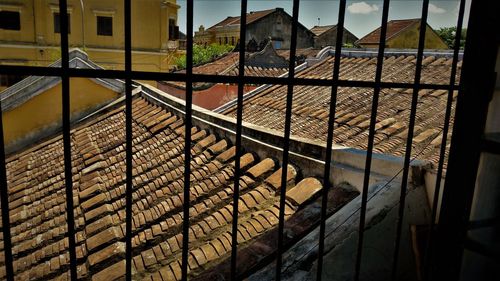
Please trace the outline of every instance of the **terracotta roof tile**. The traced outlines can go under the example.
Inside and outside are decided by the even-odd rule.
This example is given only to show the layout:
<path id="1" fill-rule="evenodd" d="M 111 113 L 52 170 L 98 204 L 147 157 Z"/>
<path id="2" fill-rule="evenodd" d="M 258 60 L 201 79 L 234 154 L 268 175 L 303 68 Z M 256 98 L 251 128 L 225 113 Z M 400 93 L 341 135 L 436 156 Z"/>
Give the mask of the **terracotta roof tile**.
<path id="1" fill-rule="evenodd" d="M 239 72 L 239 52 L 231 52 L 210 62 L 197 66 L 193 67 L 193 73 L 196 74 L 219 75 L 230 75 L 237 76 Z M 262 67 L 255 67 L 245 65 L 245 76 L 260 77 L 266 76 L 277 77 L 287 72 L 288 68 Z M 180 82 L 171 82 L 162 82 L 164 83 L 175 86 L 179 88 L 184 88 L 186 83 Z M 195 83 L 194 86 L 204 88 L 206 83 Z M 302 52 L 306 53 L 311 52 L 309 49 L 303 49 Z M 181 70 L 177 73 L 185 73 L 185 70 Z M 299 49 L 297 53 L 301 53 Z"/>
<path id="2" fill-rule="evenodd" d="M 133 100 L 133 181 L 132 234 L 134 279 L 180 280 L 180 267 L 182 236 L 182 216 L 184 177 L 184 148 L 183 120 L 140 96 Z M 118 109 L 103 113 L 94 120 L 75 126 L 71 134 L 77 247 L 78 279 L 113 280 L 123 278 L 125 271 L 124 251 L 125 211 L 125 119 L 124 106 L 120 105 Z M 7 162 L 15 274 L 21 280 L 68 280 L 69 271 L 68 241 L 66 237 L 64 171 L 61 137 L 10 157 Z M 227 259 L 231 250 L 232 204 L 235 148 L 206 130 L 193 129 L 190 201 L 190 272 L 199 272 Z M 246 153 L 241 158 L 243 173 L 240 182 L 241 197 L 239 202 L 238 243 L 246 243 L 255 240 L 274 228 L 278 223 L 279 186 L 281 170 L 275 161 L 269 159 L 259 160 L 253 153 Z M 313 181 L 306 178 L 297 186 L 310 191 L 287 203 L 285 219 L 292 217 L 298 209 L 294 206 L 301 200 L 308 201 L 318 187 Z M 297 175 L 296 168 L 289 166 L 287 184 L 291 191 L 288 198 L 295 198 L 293 192 Z"/>
<path id="3" fill-rule="evenodd" d="M 336 27 L 336 25 L 328 25 L 324 26 L 315 26 L 309 30 L 315 34 L 315 36 L 319 36 L 323 33 L 331 29 Z"/>
<path id="4" fill-rule="evenodd" d="M 247 25 L 256 21 L 276 11 L 278 9 L 271 9 L 267 10 L 257 11 L 247 13 L 246 17 L 246 21 Z M 210 30 L 231 25 L 239 25 L 240 23 L 240 18 L 239 16 L 236 16 L 232 17 L 228 17 L 220 22 L 214 25 L 206 30 Z"/>
<path id="5" fill-rule="evenodd" d="M 382 89 L 379 101 L 374 150 L 378 152 L 400 156 L 404 155 L 412 94 L 413 89 Z M 341 87 L 338 91 L 334 137 L 334 143 L 360 149 L 366 149 L 372 102 L 373 90 L 368 88 L 351 88 Z M 328 116 L 331 91 L 330 87 L 296 86 L 294 92 L 294 99 L 292 109 L 291 135 L 322 141 L 326 141 Z M 420 159 L 426 159 L 437 165 L 439 157 L 439 147 L 434 140 L 442 130 L 448 92 L 443 90 L 421 90 L 419 94 L 419 98 L 412 154 Z M 244 121 L 257 125 L 281 131 L 284 129 L 286 86 L 273 86 L 244 101 Z M 415 56 L 392 56 L 385 58 L 382 74 L 382 81 L 412 83 L 415 75 Z M 364 58 L 342 57 L 340 69 L 340 79 L 351 80 L 373 81 L 376 67 L 376 58 Z M 422 83 L 448 84 L 451 75 L 450 58 L 438 58 L 431 56 L 424 58 L 425 63 L 422 70 Z M 330 57 L 298 73 L 297 76 L 303 78 L 312 78 L 331 79 L 334 59 Z M 236 112 L 234 105 L 222 113 L 234 117 Z M 456 94 L 454 93 L 452 111 L 455 107 Z"/>

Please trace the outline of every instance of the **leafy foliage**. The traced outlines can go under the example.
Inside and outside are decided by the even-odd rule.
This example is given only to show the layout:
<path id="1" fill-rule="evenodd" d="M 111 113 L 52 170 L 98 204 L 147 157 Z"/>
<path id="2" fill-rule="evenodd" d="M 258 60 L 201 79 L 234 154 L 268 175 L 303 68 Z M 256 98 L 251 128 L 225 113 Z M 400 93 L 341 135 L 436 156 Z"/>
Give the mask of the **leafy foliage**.
<path id="1" fill-rule="evenodd" d="M 355 45 L 352 43 L 344 43 L 342 47 L 345 48 L 355 48 Z"/>
<path id="2" fill-rule="evenodd" d="M 213 44 L 206 46 L 202 46 L 197 44 L 193 44 L 193 65 L 198 65 L 206 63 L 211 61 L 233 50 L 234 46 L 229 45 L 225 45 Z M 175 60 L 175 64 L 178 69 L 182 69 L 186 68 L 186 55 L 182 55 Z"/>
<path id="3" fill-rule="evenodd" d="M 448 47 L 452 49 L 454 48 L 456 29 L 456 27 L 443 27 L 435 31 L 445 42 L 448 46 Z M 467 30 L 466 28 L 462 29 L 460 44 L 460 48 L 463 49 L 465 45 Z"/>

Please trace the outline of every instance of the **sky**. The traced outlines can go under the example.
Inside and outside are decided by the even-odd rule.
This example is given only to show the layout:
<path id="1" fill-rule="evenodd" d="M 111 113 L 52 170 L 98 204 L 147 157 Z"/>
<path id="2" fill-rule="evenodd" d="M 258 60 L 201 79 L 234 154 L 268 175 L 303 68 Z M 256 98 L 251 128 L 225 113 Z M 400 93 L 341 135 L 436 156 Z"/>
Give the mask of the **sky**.
<path id="1" fill-rule="evenodd" d="M 360 1 L 348 0 L 345 21 L 345 27 L 354 34 L 361 38 L 381 25 L 383 1 L 379 0 L 366 0 Z M 197 31 L 199 26 L 203 25 L 207 28 L 221 21 L 227 17 L 240 15 L 241 0 L 194 0 L 194 30 Z M 318 25 L 337 24 L 339 0 L 301 0 L 299 8 L 299 22 L 309 28 Z M 430 0 L 428 22 L 433 28 L 456 26 L 458 15 L 459 0 Z M 389 19 L 420 18 L 423 0 L 391 0 L 389 10 Z M 272 9 L 278 7 L 283 8 L 291 16 L 293 0 L 248 0 L 248 12 L 261 10 Z M 178 15 L 178 23 L 182 32 L 186 33 L 186 0 L 177 0 L 177 4 L 181 6 Z M 466 26 L 470 4 L 468 0 L 466 7 L 464 26 Z"/>

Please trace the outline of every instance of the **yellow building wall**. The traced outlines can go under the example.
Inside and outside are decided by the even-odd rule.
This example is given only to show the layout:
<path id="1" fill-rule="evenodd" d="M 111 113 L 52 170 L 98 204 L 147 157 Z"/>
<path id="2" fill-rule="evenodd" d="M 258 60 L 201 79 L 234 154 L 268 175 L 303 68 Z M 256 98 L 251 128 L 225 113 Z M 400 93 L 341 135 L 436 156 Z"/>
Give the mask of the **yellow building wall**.
<path id="1" fill-rule="evenodd" d="M 3 121 L 4 139 L 6 147 L 17 141 L 31 134 L 61 122 L 62 114 L 62 87 L 60 83 L 33 98 L 23 104 L 2 114 Z M 88 79 L 84 78 L 71 78 L 70 83 L 70 108 L 72 116 L 79 113 L 110 101 L 118 97 L 119 94 Z"/>
<path id="2" fill-rule="evenodd" d="M 225 39 L 226 37 L 228 41 L 227 44 L 232 45 L 236 45 L 237 41 L 238 43 L 240 33 L 238 28 L 238 30 L 228 30 L 230 31 L 221 30 L 220 32 L 216 32 L 215 38 L 216 42 L 214 43 L 219 43 L 226 44 Z M 234 44 L 232 43 L 232 39 L 234 36 Z"/>
<path id="3" fill-rule="evenodd" d="M 202 45 L 209 45 L 213 43 L 215 43 L 215 33 L 213 32 L 206 31 L 204 32 L 195 32 L 195 35 L 193 39 L 194 43 Z"/>
<path id="4" fill-rule="evenodd" d="M 386 42 L 387 48 L 410 48 L 414 49 L 418 48 L 419 37 L 420 29 L 420 24 L 414 24 L 413 26 L 407 29 L 391 39 Z M 438 35 L 427 25 L 425 44 L 425 49 L 448 49 L 448 47 Z"/>
<path id="5" fill-rule="evenodd" d="M 228 28 L 218 28 L 214 30 L 207 31 L 201 32 L 196 32 L 193 41 L 198 44 L 202 44 L 202 45 L 206 43 L 208 45 L 213 43 L 220 44 L 225 44 L 225 38 L 227 38 L 227 44 L 231 45 L 236 45 L 239 39 L 240 34 L 239 27 L 230 27 Z M 234 44 L 232 42 L 232 38 L 234 38 Z"/>
<path id="6" fill-rule="evenodd" d="M 60 34 L 54 32 L 54 14 L 59 12 L 58 0 L 0 0 L 0 9 L 16 11 L 20 11 L 21 23 L 21 31 L 15 31 L 0 29 L 0 64 L 48 65 L 60 57 Z M 107 68 L 118 69 L 124 69 L 124 11 L 123 0 L 85 0 L 83 10 L 80 0 L 68 0 L 68 13 L 70 17 L 70 28 L 69 41 L 70 47 L 78 47 L 89 53 L 89 59 Z M 179 7 L 174 0 L 132 0 L 132 41 L 134 70 L 149 71 L 169 71 L 168 59 L 178 43 L 169 39 L 169 19 L 173 19 L 177 25 L 177 12 Z M 112 17 L 113 25 L 113 36 L 105 36 L 97 35 L 97 16 L 107 16 Z"/>
<path id="7" fill-rule="evenodd" d="M 11 11 L 15 11 L 20 12 L 20 23 L 22 32 L 20 31 L 0 29 L 0 40 L 5 41 L 13 41 L 27 43 L 35 41 L 35 37 L 34 26 L 35 28 L 33 0 L 26 1 L 20 0 L 6 1 L 0 0 L 0 10 Z"/>

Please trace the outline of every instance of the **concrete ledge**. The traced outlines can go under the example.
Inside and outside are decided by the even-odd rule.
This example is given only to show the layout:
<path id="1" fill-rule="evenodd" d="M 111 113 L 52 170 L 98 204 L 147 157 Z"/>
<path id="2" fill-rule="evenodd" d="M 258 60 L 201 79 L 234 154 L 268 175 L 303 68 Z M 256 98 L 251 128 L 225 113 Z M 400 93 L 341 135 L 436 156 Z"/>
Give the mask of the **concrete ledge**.
<path id="1" fill-rule="evenodd" d="M 361 190 L 365 166 L 366 151 L 334 145 L 333 152 L 331 173 L 332 185 L 345 181 Z M 326 149 L 327 144 L 293 136 L 290 141 L 290 162 L 300 167 L 305 176 L 323 177 Z M 242 145 L 257 153 L 261 158 L 272 157 L 282 161 L 282 146 L 284 142 L 284 133 L 243 122 L 242 135 Z M 193 125 L 212 131 L 222 137 L 235 142 L 236 134 L 236 120 L 232 118 L 193 105 Z M 400 177 L 404 159 L 399 157 L 374 153 L 372 159 L 371 182 L 384 178 Z M 185 117 L 185 101 L 171 96 L 149 85 L 142 85 L 143 93 L 150 101 L 169 108 L 173 112 L 177 112 L 178 116 Z M 416 160 L 411 163 L 410 172 L 410 181 L 416 184 L 422 183 L 424 169 L 428 166 L 427 162 Z"/>
<path id="2" fill-rule="evenodd" d="M 389 280 L 391 276 L 392 257 L 396 232 L 395 226 L 399 204 L 400 187 L 401 181 L 380 182 L 369 189 L 361 270 L 361 280 Z M 326 220 L 324 263 L 322 276 L 323 280 L 353 280 L 357 249 L 361 196 L 360 195 Z M 409 233 L 409 224 L 423 224 L 428 223 L 430 212 L 423 199 L 425 195 L 425 188 L 413 188 L 407 195 L 406 205 L 407 205 L 403 226 L 399 263 L 399 280 L 416 280 L 415 264 L 413 259 Z M 316 280 L 319 231 L 318 227 L 283 254 L 282 280 Z M 275 268 L 273 262 L 248 278 L 249 281 L 274 280 Z"/>

